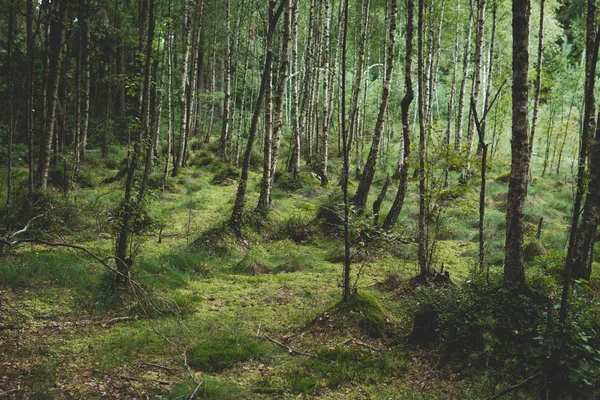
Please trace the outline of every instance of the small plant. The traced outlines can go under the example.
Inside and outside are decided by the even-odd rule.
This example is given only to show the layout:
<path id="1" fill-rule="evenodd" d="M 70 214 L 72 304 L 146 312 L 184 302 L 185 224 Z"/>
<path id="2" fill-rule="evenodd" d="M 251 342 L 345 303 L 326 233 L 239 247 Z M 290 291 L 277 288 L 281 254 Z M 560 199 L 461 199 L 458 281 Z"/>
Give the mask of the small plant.
<path id="1" fill-rule="evenodd" d="M 258 246 L 253 248 L 249 250 L 247 254 L 235 267 L 236 272 L 243 273 L 249 275 L 259 275 L 269 273 L 270 269 L 266 261 L 268 259 L 268 255 L 262 247 Z"/>

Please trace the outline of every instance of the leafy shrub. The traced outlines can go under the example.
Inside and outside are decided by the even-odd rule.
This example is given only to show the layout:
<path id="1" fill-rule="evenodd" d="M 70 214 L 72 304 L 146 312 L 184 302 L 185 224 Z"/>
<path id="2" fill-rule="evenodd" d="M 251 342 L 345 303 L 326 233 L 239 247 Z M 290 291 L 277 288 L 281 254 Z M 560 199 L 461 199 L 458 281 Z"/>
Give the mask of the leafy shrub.
<path id="1" fill-rule="evenodd" d="M 188 358 L 190 367 L 207 372 L 221 372 L 240 362 L 258 358 L 264 354 L 264 350 L 256 339 L 244 336 L 227 336 L 217 340 L 201 344 L 191 349 L 188 354 Z"/>

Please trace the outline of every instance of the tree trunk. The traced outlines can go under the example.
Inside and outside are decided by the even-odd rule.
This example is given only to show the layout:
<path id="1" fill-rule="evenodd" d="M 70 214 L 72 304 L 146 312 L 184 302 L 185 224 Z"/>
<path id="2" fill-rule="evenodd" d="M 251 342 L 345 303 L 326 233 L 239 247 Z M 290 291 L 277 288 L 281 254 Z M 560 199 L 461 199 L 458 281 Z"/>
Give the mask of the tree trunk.
<path id="1" fill-rule="evenodd" d="M 231 10 L 230 0 L 226 0 L 225 10 L 226 8 L 226 19 L 225 23 L 226 27 L 226 36 L 225 42 L 226 49 L 225 64 L 224 94 L 222 124 L 222 130 L 220 140 L 221 154 L 224 160 L 228 160 L 227 148 L 227 144 L 230 139 L 228 136 L 229 132 L 229 128 L 231 108 L 231 97 L 232 55 L 231 30 Z"/>
<path id="2" fill-rule="evenodd" d="M 477 21 L 476 34 L 475 57 L 474 71 L 475 75 L 473 82 L 471 98 L 475 103 L 475 108 L 477 109 L 479 102 L 479 98 L 482 76 L 482 67 L 484 31 L 484 23 L 486 0 L 477 0 Z M 467 177 L 470 173 L 470 160 L 472 155 L 474 138 L 475 133 L 474 118 L 473 112 L 469 112 L 470 117 L 468 122 L 467 143 L 466 160 L 467 158 Z"/>
<path id="3" fill-rule="evenodd" d="M 270 206 L 272 202 L 271 194 L 275 178 L 280 147 L 280 142 L 283 125 L 283 111 L 289 72 L 289 51 L 291 36 L 292 11 L 291 4 L 291 0 L 282 0 L 285 4 L 284 13 L 284 24 L 280 55 L 280 61 L 277 81 L 275 89 L 273 117 L 273 126 L 271 156 L 271 164 L 269 181 L 268 204 Z"/>
<path id="4" fill-rule="evenodd" d="M 407 0 L 406 48 L 405 63 L 405 87 L 406 92 L 401 103 L 401 115 L 403 131 L 403 162 L 400 168 L 400 173 L 399 186 L 393 203 L 386 217 L 382 226 L 383 230 L 389 230 L 395 225 L 403 207 L 407 189 L 408 181 L 408 173 L 410 166 L 411 143 L 410 136 L 409 108 L 414 98 L 414 94 L 412 80 L 412 64 L 414 20 L 414 0 Z"/>
<path id="5" fill-rule="evenodd" d="M 511 164 L 511 173 L 507 200 L 504 281 L 505 288 L 520 287 L 525 285 L 523 258 L 524 224 L 524 209 L 527 192 L 528 176 L 528 94 L 529 42 L 529 22 L 530 0 L 512 0 L 513 54 L 512 117 L 513 123 L 512 130 L 511 151 L 512 155 Z"/>
<path id="6" fill-rule="evenodd" d="M 370 0 L 366 0 L 362 2 L 362 18 L 360 38 L 357 60 L 355 68 L 355 74 L 352 89 L 350 108 L 349 125 L 349 131 L 348 150 L 350 154 L 352 151 L 352 145 L 357 135 L 359 120 L 360 91 L 362 84 L 363 72 L 365 61 L 365 56 L 366 38 L 369 24 L 370 4 Z"/>
<path id="7" fill-rule="evenodd" d="M 529 157 L 528 168 L 531 174 L 532 157 L 538 116 L 541 90 L 542 71 L 543 51 L 543 39 L 544 17 L 544 8 L 545 0 L 540 0 L 540 14 L 538 38 L 538 52 L 536 70 L 534 102 L 533 103 L 533 113 L 531 125 L 531 132 L 529 140 L 529 149 L 528 147 Z"/>
<path id="8" fill-rule="evenodd" d="M 120 284 L 128 284 L 130 269 L 133 264 L 133 259 L 128 254 L 132 234 L 132 219 L 138 215 L 143 204 L 151 165 L 152 145 L 149 135 L 150 130 L 148 117 L 150 86 L 150 68 L 152 52 L 152 43 L 154 35 L 154 0 L 142 0 L 140 11 L 140 54 L 144 54 L 144 59 L 140 60 L 143 82 L 138 98 L 140 102 L 136 108 L 136 117 L 140 119 L 140 126 L 135 128 L 132 133 L 133 149 L 128 165 L 124 198 L 121 205 L 121 216 L 119 234 L 117 239 L 115 255 Z M 145 161 L 143 173 L 136 198 L 133 197 L 134 177 L 139 164 L 139 159 L 145 156 Z M 147 33 L 145 29 L 145 23 L 148 23 Z"/>
<path id="9" fill-rule="evenodd" d="M 358 188 L 352 202 L 358 209 L 364 209 L 375 172 L 376 164 L 378 157 L 383 128 L 387 107 L 389 100 L 394 62 L 397 9 L 397 0 L 391 0 L 390 25 L 385 76 L 377 121 L 374 130 L 372 143 L 368 158 L 364 168 Z"/>
<path id="10" fill-rule="evenodd" d="M 83 9 L 82 11 L 81 30 L 81 110 L 81 122 L 79 144 L 79 153 L 78 160 L 84 160 L 87 143 L 89 121 L 90 99 L 90 47 L 89 10 L 90 5 L 88 0 L 81 0 Z"/>
<path id="11" fill-rule="evenodd" d="M 179 92 L 180 118 L 180 127 L 179 148 L 176 155 L 176 159 L 172 173 L 173 176 L 178 175 L 179 169 L 183 167 L 186 148 L 188 129 L 188 91 L 191 89 L 188 81 L 188 72 L 190 53 L 192 28 L 191 9 L 191 0 L 185 0 L 185 8 L 184 21 L 185 27 L 184 31 L 183 54 L 181 73 L 181 79 Z"/>
<path id="12" fill-rule="evenodd" d="M 419 267 L 421 275 L 426 275 L 429 271 L 429 267 L 426 225 L 427 214 L 426 199 L 425 161 L 425 138 L 426 134 L 425 119 L 425 109 L 424 66 L 424 52 L 423 39 L 424 31 L 423 4 L 424 0 L 419 0 L 418 3 L 418 107 L 419 129 L 419 201 L 418 236 L 418 251 Z"/>
<path id="13" fill-rule="evenodd" d="M 49 44 L 49 50 L 50 58 L 48 75 L 46 92 L 47 100 L 46 99 L 47 108 L 43 139 L 41 144 L 38 169 L 38 188 L 43 189 L 47 189 L 48 176 L 52 151 L 52 142 L 56 121 L 56 111 L 58 100 L 59 80 L 62 63 L 62 52 L 64 40 L 64 25 L 68 3 L 68 0 L 60 0 L 52 12 L 52 20 L 50 25 Z"/>
<path id="14" fill-rule="evenodd" d="M 266 54 L 259 92 L 252 119 L 242 165 L 240 180 L 229 224 L 232 230 L 240 237 L 242 233 L 243 217 L 248 176 L 249 176 L 250 159 L 258 125 L 262 105 L 267 87 L 270 83 L 271 71 L 273 59 L 273 47 L 274 35 L 277 22 L 283 10 L 284 2 L 283 0 L 275 10 L 276 0 L 269 0 L 269 19 L 266 48 Z"/>
<path id="15" fill-rule="evenodd" d="M 471 42 L 473 19 L 473 9 L 472 0 L 469 0 L 469 19 L 463 61 L 463 76 L 459 93 L 458 108 L 458 113 L 456 121 L 455 140 L 455 149 L 461 152 L 463 139 L 463 125 L 464 105 L 466 94 L 466 88 L 469 72 L 471 53 Z"/>
<path id="16" fill-rule="evenodd" d="M 596 5 L 594 1 L 589 0 L 587 12 L 586 55 L 586 75 L 583 122 L 583 128 L 581 136 L 580 147 L 578 162 L 578 175 L 575 199 L 573 210 L 567 258 L 567 268 L 573 271 L 573 277 L 587 275 L 585 269 L 588 269 L 581 262 L 588 259 L 583 250 L 585 248 L 589 249 L 589 245 L 584 245 L 580 239 L 578 242 L 579 226 L 579 221 L 583 199 L 586 189 L 586 166 L 590 144 L 590 138 L 596 129 L 596 121 L 594 120 L 595 108 L 595 91 L 596 69 L 598 54 L 598 48 L 600 40 L 596 32 Z M 580 257 L 579 261 L 576 257 Z"/>
<path id="17" fill-rule="evenodd" d="M 300 121 L 301 117 L 299 114 L 299 84 L 300 72 L 298 69 L 298 25 L 299 15 L 298 0 L 293 0 L 292 5 L 293 9 L 292 13 L 293 17 L 292 28 L 293 43 L 292 52 L 292 62 L 295 78 L 293 82 L 292 95 L 292 125 L 293 137 L 292 152 L 288 169 L 292 176 L 292 180 L 297 183 L 299 179 L 300 160 L 301 152 L 301 144 Z"/>
<path id="18" fill-rule="evenodd" d="M 323 39 L 322 61 L 323 79 L 323 98 L 322 127 L 320 153 L 320 164 L 319 173 L 322 186 L 326 186 L 329 181 L 327 175 L 328 151 L 328 146 L 330 123 L 330 101 L 329 97 L 330 59 L 330 46 L 331 24 L 332 14 L 330 0 L 325 0 L 323 3 L 325 8 L 324 15 L 325 20 L 324 24 Z"/>

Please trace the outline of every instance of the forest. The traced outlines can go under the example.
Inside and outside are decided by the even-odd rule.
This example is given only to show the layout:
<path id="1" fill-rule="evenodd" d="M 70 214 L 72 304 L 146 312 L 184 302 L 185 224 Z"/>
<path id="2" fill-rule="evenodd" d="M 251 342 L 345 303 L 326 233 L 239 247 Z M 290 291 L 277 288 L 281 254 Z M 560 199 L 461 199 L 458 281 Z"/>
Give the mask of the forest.
<path id="1" fill-rule="evenodd" d="M 0 399 L 600 399 L 600 248 L 595 246 L 600 218 L 600 111 L 595 101 L 600 29 L 597 0 L 0 0 Z"/>

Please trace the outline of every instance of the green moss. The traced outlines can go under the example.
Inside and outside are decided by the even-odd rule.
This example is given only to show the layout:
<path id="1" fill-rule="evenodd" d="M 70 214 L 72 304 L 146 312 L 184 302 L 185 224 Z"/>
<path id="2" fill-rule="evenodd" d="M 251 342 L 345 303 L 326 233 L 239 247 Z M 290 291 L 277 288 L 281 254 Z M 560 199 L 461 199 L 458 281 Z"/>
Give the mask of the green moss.
<path id="1" fill-rule="evenodd" d="M 337 347 L 333 349 L 325 349 L 318 352 L 315 356 L 303 362 L 298 369 L 287 374 L 287 378 L 290 382 L 291 389 L 296 393 L 308 394 L 317 392 L 321 388 L 327 387 L 333 389 L 339 388 L 343 383 L 356 381 L 363 382 L 373 382 L 383 375 L 389 376 L 405 369 L 405 365 L 401 363 L 396 363 L 390 358 L 385 355 L 379 354 L 375 355 L 362 349 L 356 348 L 349 348 Z"/>
<path id="2" fill-rule="evenodd" d="M 259 357 L 265 353 L 261 346 L 255 339 L 244 336 L 229 336 L 211 342 L 207 342 L 197 346 L 189 351 L 188 356 L 190 367 L 207 372 L 220 372 L 225 370 L 240 362 Z"/>
<path id="3" fill-rule="evenodd" d="M 351 295 L 347 302 L 341 301 L 334 307 L 341 312 L 350 315 L 357 315 L 358 321 L 358 327 L 366 334 L 372 337 L 380 337 L 386 329 L 386 325 L 382 307 L 378 300 L 371 294 L 364 292 L 358 292 Z"/>
<path id="4" fill-rule="evenodd" d="M 230 380 L 212 376 L 206 375 L 197 379 L 202 383 L 197 392 L 195 398 L 200 399 L 223 400 L 229 400 L 246 399 L 250 398 L 247 392 L 237 383 Z M 190 381 L 186 381 L 175 385 L 170 391 L 167 398 L 175 400 L 188 400 L 198 385 L 194 382 Z"/>

